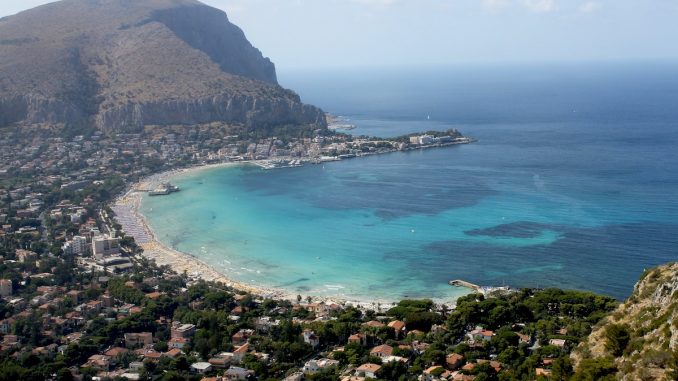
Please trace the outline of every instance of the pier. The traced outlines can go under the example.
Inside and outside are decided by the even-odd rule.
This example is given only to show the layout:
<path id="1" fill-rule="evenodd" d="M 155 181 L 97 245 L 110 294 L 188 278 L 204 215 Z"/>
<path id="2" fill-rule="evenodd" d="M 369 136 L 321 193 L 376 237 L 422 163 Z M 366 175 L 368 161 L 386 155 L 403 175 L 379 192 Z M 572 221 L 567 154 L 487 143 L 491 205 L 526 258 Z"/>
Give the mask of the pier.
<path id="1" fill-rule="evenodd" d="M 451 286 L 460 287 L 465 287 L 471 289 L 476 292 L 481 293 L 483 293 L 483 289 L 481 286 L 462 280 L 456 279 L 458 280 L 451 280 L 448 282 Z"/>

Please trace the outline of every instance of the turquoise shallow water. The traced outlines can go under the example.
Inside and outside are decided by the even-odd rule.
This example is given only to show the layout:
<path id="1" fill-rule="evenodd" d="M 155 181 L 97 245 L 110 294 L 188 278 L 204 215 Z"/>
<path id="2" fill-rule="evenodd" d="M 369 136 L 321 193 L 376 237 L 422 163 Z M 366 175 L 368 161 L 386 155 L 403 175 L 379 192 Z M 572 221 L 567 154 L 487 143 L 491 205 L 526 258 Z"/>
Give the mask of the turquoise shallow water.
<path id="1" fill-rule="evenodd" d="M 617 80 L 582 75 L 580 88 L 571 83 L 574 75 L 539 78 L 530 84 L 518 73 L 497 83 L 461 83 L 452 73 L 445 77 L 450 86 L 438 89 L 438 82 L 429 83 L 430 102 L 416 109 L 420 89 L 407 81 L 394 86 L 405 74 L 356 82 L 350 92 L 361 95 L 353 102 L 336 93 L 314 93 L 317 85 L 330 76 L 297 78 L 293 86 L 315 103 L 358 123 L 357 133 L 390 136 L 412 131 L 456 127 L 480 141 L 470 145 L 384 155 L 268 172 L 252 166 L 203 170 L 179 175 L 171 180 L 184 190 L 171 196 L 146 198 L 141 208 L 158 238 L 174 248 L 191 253 L 242 281 L 278 287 L 304 295 L 336 295 L 344 297 L 393 300 L 405 297 L 453 298 L 465 292 L 446 285 L 447 280 L 459 278 L 482 284 L 586 289 L 622 298 L 627 296 L 644 268 L 677 259 L 678 173 L 676 110 L 678 88 L 675 71 L 667 71 L 659 94 L 622 93 L 614 86 L 641 90 L 648 80 L 638 81 L 638 72 L 628 68 Z M 482 107 L 473 103 L 462 113 L 464 96 L 448 89 L 454 85 L 461 90 L 471 88 L 479 99 L 485 90 L 487 101 Z M 568 80 L 555 95 L 534 98 L 564 80 Z M 445 102 L 456 105 L 425 120 L 427 109 L 444 110 Z M 531 103 L 534 113 L 524 111 L 523 103 Z M 332 78 L 346 86 L 339 73 Z M 498 100 L 497 89 L 506 94 Z"/>

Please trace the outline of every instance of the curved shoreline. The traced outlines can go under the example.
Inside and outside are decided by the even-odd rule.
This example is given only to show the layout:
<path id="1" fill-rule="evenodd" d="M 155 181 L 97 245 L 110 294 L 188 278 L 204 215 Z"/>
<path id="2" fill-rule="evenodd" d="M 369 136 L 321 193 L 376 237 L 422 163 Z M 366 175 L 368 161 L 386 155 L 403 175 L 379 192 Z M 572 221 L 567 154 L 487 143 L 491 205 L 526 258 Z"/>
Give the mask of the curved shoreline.
<path id="1" fill-rule="evenodd" d="M 123 226 L 123 230 L 137 239 L 132 231 L 141 232 L 142 239 L 136 243 L 143 249 L 143 256 L 154 261 L 159 265 L 167 265 L 180 274 L 185 272 L 191 280 L 203 279 L 209 281 L 220 282 L 230 287 L 266 298 L 289 300 L 293 302 L 297 302 L 297 294 L 281 288 L 254 285 L 233 279 L 226 274 L 192 254 L 179 251 L 170 247 L 157 238 L 145 217 L 140 211 L 144 190 L 151 189 L 177 175 L 218 168 L 248 165 L 256 165 L 261 166 L 262 163 L 247 161 L 243 162 L 230 162 L 197 166 L 188 168 L 171 170 L 149 176 L 132 185 L 127 192 L 116 199 L 112 207 L 116 215 L 116 220 Z M 331 303 L 351 305 L 362 308 L 375 310 L 386 309 L 396 305 L 399 301 L 369 298 L 310 295 L 313 301 Z M 456 304 L 456 297 L 448 299 L 442 298 L 431 298 L 434 302 L 452 307 Z M 118 217 L 121 211 L 125 216 L 125 221 L 121 221 Z"/>

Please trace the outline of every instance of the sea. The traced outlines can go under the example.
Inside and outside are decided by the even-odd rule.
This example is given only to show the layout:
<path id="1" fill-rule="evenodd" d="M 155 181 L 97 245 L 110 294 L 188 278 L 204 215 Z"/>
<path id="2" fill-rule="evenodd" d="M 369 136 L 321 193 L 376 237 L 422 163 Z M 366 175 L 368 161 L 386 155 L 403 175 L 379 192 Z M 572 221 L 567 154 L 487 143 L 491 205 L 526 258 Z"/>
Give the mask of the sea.
<path id="1" fill-rule="evenodd" d="M 469 290 L 448 286 L 448 280 L 461 279 L 483 286 L 550 287 L 591 291 L 621 299 L 628 297 L 644 269 L 678 259 L 678 66 L 673 63 L 605 63 L 459 66 L 408 68 L 317 69 L 279 72 L 281 85 L 295 90 L 306 103 L 314 104 L 356 126 L 351 134 L 390 137 L 418 131 L 456 129 L 478 141 L 467 145 L 401 152 L 277 170 L 265 170 L 251 165 L 203 170 L 180 174 L 170 180 L 183 190 L 166 197 L 145 197 L 141 210 L 159 239 L 172 248 L 194 255 L 238 281 L 281 289 L 301 295 L 334 296 L 345 299 L 393 301 L 405 298 L 431 298 L 450 302 Z"/>

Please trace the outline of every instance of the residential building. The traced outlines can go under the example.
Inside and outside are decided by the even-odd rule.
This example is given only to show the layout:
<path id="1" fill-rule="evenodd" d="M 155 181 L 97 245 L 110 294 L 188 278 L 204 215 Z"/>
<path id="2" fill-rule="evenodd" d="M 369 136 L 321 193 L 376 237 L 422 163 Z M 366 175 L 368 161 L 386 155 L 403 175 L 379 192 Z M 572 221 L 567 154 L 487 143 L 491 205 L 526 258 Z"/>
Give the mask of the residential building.
<path id="1" fill-rule="evenodd" d="M 152 333 L 148 332 L 143 332 L 139 333 L 125 333 L 124 335 L 125 345 L 128 347 L 132 347 L 149 345 L 153 343 Z"/>
<path id="2" fill-rule="evenodd" d="M 302 333 L 304 342 L 311 345 L 314 349 L 318 347 L 320 343 L 319 338 L 312 330 L 306 330 L 302 331 L 304 332 Z"/>
<path id="3" fill-rule="evenodd" d="M 322 370 L 330 367 L 339 365 L 339 361 L 325 358 L 315 360 L 311 360 L 307 361 L 302 369 L 304 373 L 315 373 Z"/>
<path id="4" fill-rule="evenodd" d="M 381 367 L 380 365 L 369 363 L 365 363 L 358 367 L 355 371 L 355 375 L 358 376 L 363 376 L 369 378 L 377 378 L 377 374 Z"/>
<path id="5" fill-rule="evenodd" d="M 101 259 L 105 257 L 120 253 L 119 238 L 115 238 L 107 236 L 101 235 L 93 238 L 92 241 L 92 253 L 96 259 Z"/>
<path id="6" fill-rule="evenodd" d="M 0 296 L 3 297 L 11 296 L 13 292 L 12 283 L 12 281 L 8 279 L 0 279 Z"/>
<path id="7" fill-rule="evenodd" d="M 173 323 L 171 330 L 171 338 L 188 338 L 192 337 L 195 333 L 196 327 L 192 324 L 187 324 Z"/>
<path id="8" fill-rule="evenodd" d="M 386 357 L 394 355 L 393 354 L 393 347 L 392 347 L 388 345 L 384 344 L 373 348 L 370 352 L 370 355 L 376 356 L 382 358 L 382 359 Z"/>
<path id="9" fill-rule="evenodd" d="M 206 362 L 198 362 L 191 364 L 190 368 L 191 372 L 202 374 L 206 373 L 212 370 L 212 366 L 210 363 Z"/>
<path id="10" fill-rule="evenodd" d="M 255 375 L 254 371 L 245 369 L 240 367 L 231 367 L 224 373 L 223 378 L 227 380 L 246 380 L 253 377 Z"/>

